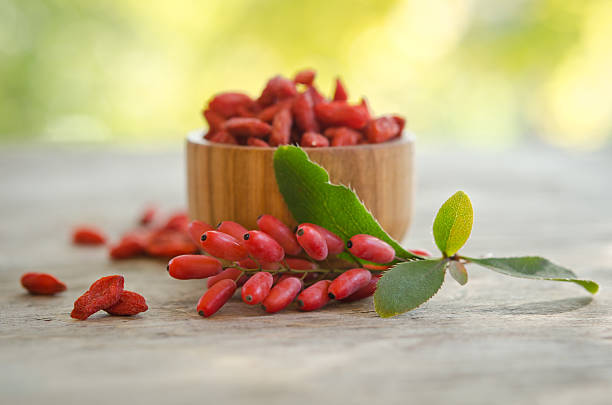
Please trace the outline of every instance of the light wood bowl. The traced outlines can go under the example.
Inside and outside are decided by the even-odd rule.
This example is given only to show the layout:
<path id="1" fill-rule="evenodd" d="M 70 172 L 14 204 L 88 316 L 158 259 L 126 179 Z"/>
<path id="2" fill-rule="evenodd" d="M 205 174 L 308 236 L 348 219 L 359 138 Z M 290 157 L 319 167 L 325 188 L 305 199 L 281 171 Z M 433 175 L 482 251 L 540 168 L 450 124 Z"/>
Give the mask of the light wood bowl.
<path id="1" fill-rule="evenodd" d="M 276 149 L 211 143 L 203 139 L 204 130 L 190 132 L 187 138 L 188 209 L 191 218 L 201 220 L 214 226 L 222 220 L 232 220 L 240 223 L 249 229 L 256 229 L 256 218 L 262 214 L 273 214 L 291 227 L 297 224 L 291 215 L 278 189 L 273 168 L 273 154 Z M 398 140 L 381 144 L 344 147 L 304 148 L 310 158 L 328 171 L 332 183 L 347 185 L 354 190 L 381 225 L 394 238 L 401 241 L 409 227 L 413 210 L 414 176 L 414 137 L 407 132 Z"/>

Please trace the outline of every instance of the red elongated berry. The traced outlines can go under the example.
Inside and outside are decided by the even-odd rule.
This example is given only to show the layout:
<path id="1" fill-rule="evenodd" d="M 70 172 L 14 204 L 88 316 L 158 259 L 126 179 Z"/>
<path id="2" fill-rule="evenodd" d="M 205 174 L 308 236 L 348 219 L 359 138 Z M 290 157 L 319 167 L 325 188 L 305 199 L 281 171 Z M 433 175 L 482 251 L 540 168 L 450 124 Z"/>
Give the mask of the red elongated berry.
<path id="1" fill-rule="evenodd" d="M 302 224 L 298 226 L 296 234 L 298 242 L 309 256 L 315 260 L 324 260 L 328 255 L 328 247 L 324 237 L 315 227 L 310 224 Z"/>
<path id="2" fill-rule="evenodd" d="M 324 238 L 328 248 L 328 255 L 336 255 L 344 251 L 344 242 L 339 236 L 325 228 L 321 226 L 315 224 L 307 223 L 302 224 L 307 225 L 314 227 Z"/>
<path id="3" fill-rule="evenodd" d="M 239 240 L 228 234 L 218 231 L 208 231 L 201 236 L 201 246 L 206 252 L 215 257 L 230 261 L 236 261 L 244 259 L 248 256 L 247 250 L 240 244 Z"/>
<path id="4" fill-rule="evenodd" d="M 358 144 L 363 138 L 363 136 L 361 133 L 346 127 L 339 127 L 332 138 L 331 146 L 350 146 Z"/>
<path id="5" fill-rule="evenodd" d="M 397 115 L 393 115 L 392 117 L 398 125 L 399 127 L 399 131 L 400 135 L 403 131 L 405 126 L 406 121 L 405 118 Z"/>
<path id="6" fill-rule="evenodd" d="M 113 245 L 109 248 L 109 254 L 112 259 L 116 260 L 127 259 L 141 255 L 145 253 L 148 240 L 153 233 L 147 230 L 140 230 L 126 233 L 117 244 Z"/>
<path id="7" fill-rule="evenodd" d="M 220 261 L 214 257 L 202 255 L 181 255 L 175 257 L 168 262 L 167 269 L 170 276 L 174 278 L 183 280 L 194 279 L 201 279 L 210 277 L 219 274 L 222 270 L 222 265 Z"/>
<path id="8" fill-rule="evenodd" d="M 167 219 L 165 226 L 164 224 L 162 228 L 167 230 L 171 230 L 186 231 L 188 227 L 189 223 L 189 219 L 187 213 L 183 212 L 179 212 L 174 214 Z"/>
<path id="9" fill-rule="evenodd" d="M 270 147 L 270 145 L 265 141 L 261 139 L 253 137 L 249 137 L 247 140 L 247 145 L 257 147 Z"/>
<path id="10" fill-rule="evenodd" d="M 324 96 L 320 93 L 314 85 L 309 85 L 306 91 L 310 94 L 310 95 L 313 101 L 313 104 L 316 105 L 323 102 L 327 102 Z"/>
<path id="11" fill-rule="evenodd" d="M 249 231 L 245 227 L 238 223 L 233 221 L 221 221 L 217 226 L 217 230 L 232 236 L 237 239 L 240 244 L 243 244 L 243 235 Z"/>
<path id="12" fill-rule="evenodd" d="M 324 136 L 318 133 L 314 132 L 307 132 L 303 134 L 300 144 L 303 147 L 326 147 L 330 145 L 329 140 Z"/>
<path id="13" fill-rule="evenodd" d="M 124 284 L 124 278 L 118 275 L 114 275 L 101 278 L 93 283 L 88 290 L 75 301 L 71 316 L 73 318 L 84 320 L 96 312 L 103 309 L 108 308 L 116 304 L 120 299 Z"/>
<path id="14" fill-rule="evenodd" d="M 212 142 L 216 143 L 231 144 L 238 144 L 237 140 L 233 135 L 228 132 L 224 130 L 216 132 L 209 137 L 207 139 Z"/>
<path id="15" fill-rule="evenodd" d="M 292 111 L 297 127 L 304 132 L 319 132 L 320 128 L 315 116 L 314 107 L 315 105 L 310 92 L 306 91 L 296 97 L 293 102 Z"/>
<path id="16" fill-rule="evenodd" d="M 146 245 L 146 252 L 151 256 L 163 258 L 168 258 L 185 254 L 192 254 L 197 252 L 198 248 L 191 240 L 190 236 L 185 231 L 168 229 L 162 229 L 152 234 L 147 240 Z"/>
<path id="17" fill-rule="evenodd" d="M 372 276 L 369 270 L 361 268 L 354 268 L 343 273 L 335 279 L 332 282 L 329 287 L 328 292 L 330 298 L 340 300 L 349 296 L 367 285 L 370 281 Z"/>
<path id="18" fill-rule="evenodd" d="M 234 117 L 236 118 L 231 118 L 225 122 L 224 129 L 231 134 L 235 136 L 244 137 L 252 136 L 259 137 L 263 137 L 267 135 L 271 132 L 272 128 L 270 125 L 256 118 Z"/>
<path id="19" fill-rule="evenodd" d="M 74 244 L 85 245 L 100 245 L 106 243 L 106 237 L 102 231 L 96 227 L 84 225 L 85 226 L 78 226 L 73 229 L 72 239 Z"/>
<path id="20" fill-rule="evenodd" d="M 209 109 L 203 110 L 203 114 L 207 122 L 209 130 L 209 133 L 213 134 L 223 129 L 223 126 L 226 118 L 221 114 Z"/>
<path id="21" fill-rule="evenodd" d="M 151 223 L 155 217 L 155 216 L 157 212 L 157 208 L 153 206 L 150 206 L 145 209 L 141 215 L 139 222 L 142 225 L 147 225 Z"/>
<path id="22" fill-rule="evenodd" d="M 277 262 L 276 263 L 256 262 L 250 258 L 246 258 L 235 263 L 240 267 L 248 269 L 258 269 L 260 268 L 264 270 L 276 270 L 280 268 L 281 264 Z"/>
<path id="23" fill-rule="evenodd" d="M 29 272 L 24 274 L 23 274 L 20 281 L 22 285 L 29 293 L 37 295 L 52 295 L 66 290 L 66 285 L 51 274 L 43 273 Z"/>
<path id="24" fill-rule="evenodd" d="M 207 279 L 207 287 L 210 288 L 218 282 L 222 280 L 228 279 L 232 280 L 236 282 L 240 279 L 243 274 L 242 271 L 236 268 L 227 268 L 218 274 Z"/>
<path id="25" fill-rule="evenodd" d="M 206 317 L 210 316 L 217 312 L 233 295 L 237 287 L 236 283 L 230 279 L 224 279 L 210 287 L 200 299 L 197 305 L 197 311 L 199 315 Z"/>
<path id="26" fill-rule="evenodd" d="M 212 226 L 202 221 L 196 220 L 190 222 L 187 228 L 187 230 L 191 238 L 192 242 L 198 246 L 200 245 L 201 237 L 206 231 L 215 230 Z"/>
<path id="27" fill-rule="evenodd" d="M 293 121 L 290 109 L 289 108 L 285 108 L 278 111 L 273 120 L 272 127 L 272 131 L 269 139 L 270 145 L 275 146 L 288 144 L 290 141 L 292 123 Z"/>
<path id="28" fill-rule="evenodd" d="M 334 101 L 330 102 L 323 102 L 315 105 L 314 109 L 317 119 L 325 126 L 346 126 L 355 129 L 361 129 L 368 123 L 369 117 L 369 112 L 367 111 L 367 107 L 362 104 L 354 105 L 350 105 L 343 101 Z"/>
<path id="29" fill-rule="evenodd" d="M 272 122 L 274 118 L 278 112 L 284 109 L 290 109 L 293 103 L 293 98 L 288 98 L 290 99 L 283 100 L 275 104 L 269 106 L 260 111 L 257 116 L 261 121 L 268 122 Z"/>
<path id="30" fill-rule="evenodd" d="M 379 118 L 371 120 L 368 124 L 365 130 L 366 136 L 370 143 L 379 143 L 387 141 L 399 135 L 400 133 L 400 127 L 394 118 L 389 116 L 384 116 Z"/>
<path id="31" fill-rule="evenodd" d="M 281 280 L 273 287 L 268 295 L 264 300 L 262 304 L 267 313 L 272 313 L 277 312 L 287 307 L 296 297 L 302 288 L 302 281 L 295 277 L 288 277 Z"/>
<path id="32" fill-rule="evenodd" d="M 347 243 L 347 247 L 350 253 L 359 258 L 377 263 L 387 263 L 393 261 L 395 257 L 395 251 L 389 244 L 373 236 L 365 234 L 359 234 L 353 236 Z"/>
<path id="33" fill-rule="evenodd" d="M 431 257 L 432 255 L 429 251 L 422 249 L 408 249 L 407 251 L 413 254 L 424 257 Z"/>
<path id="34" fill-rule="evenodd" d="M 260 216 L 257 220 L 257 224 L 260 230 L 266 233 L 278 242 L 284 250 L 286 254 L 293 255 L 298 255 L 302 250 L 294 234 L 289 227 L 277 218 L 268 214 Z"/>
<path id="35" fill-rule="evenodd" d="M 273 284 L 273 275 L 267 272 L 258 272 L 249 278 L 245 283 L 241 290 L 241 295 L 244 302 L 250 305 L 254 305 L 262 302 L 268 296 Z"/>
<path id="36" fill-rule="evenodd" d="M 285 252 L 279 243 L 269 235 L 261 231 L 253 230 L 244 234 L 243 239 L 245 240 L 244 245 L 248 251 L 249 254 L 255 259 L 263 262 L 270 263 L 279 262 L 283 260 Z"/>
<path id="37" fill-rule="evenodd" d="M 209 103 L 209 109 L 227 118 L 238 115 L 240 110 L 245 107 L 248 109 L 253 106 L 254 102 L 248 95 L 236 92 L 227 92 L 225 93 L 221 93 L 215 96 Z"/>
<path id="38" fill-rule="evenodd" d="M 296 74 L 294 78 L 294 82 L 297 83 L 308 85 L 312 85 L 313 82 L 315 78 L 316 74 L 315 70 L 311 69 L 304 69 Z"/>
<path id="39" fill-rule="evenodd" d="M 145 298 L 141 295 L 137 293 L 131 291 L 123 290 L 121 294 L 120 298 L 118 302 L 112 306 L 104 309 L 108 313 L 112 315 L 127 316 L 135 315 L 139 313 L 147 311 L 148 309 Z"/>
<path id="40" fill-rule="evenodd" d="M 281 100 L 295 96 L 297 93 L 294 82 L 279 75 L 272 78 L 268 81 L 260 97 L 258 98 L 257 103 L 261 106 L 265 107 Z"/>
<path id="41" fill-rule="evenodd" d="M 377 284 L 379 280 L 382 276 L 381 274 L 376 274 L 378 275 L 373 275 L 369 282 L 363 287 L 347 297 L 341 300 L 343 302 L 351 302 L 363 299 L 373 295 L 375 292 Z"/>
<path id="42" fill-rule="evenodd" d="M 285 261 L 287 265 L 288 265 L 290 269 L 299 270 L 313 270 L 318 269 L 318 265 L 316 263 L 309 260 L 302 259 L 298 258 L 286 258 Z"/>
<path id="43" fill-rule="evenodd" d="M 333 99 L 335 101 L 345 101 L 349 98 L 348 97 L 347 93 L 339 77 L 336 80 L 336 86 Z"/>
<path id="44" fill-rule="evenodd" d="M 322 280 L 315 283 L 301 292 L 297 298 L 297 304 L 300 311 L 310 311 L 320 309 L 328 303 L 330 299 L 328 295 L 328 289 L 331 283 L 331 280 Z"/>

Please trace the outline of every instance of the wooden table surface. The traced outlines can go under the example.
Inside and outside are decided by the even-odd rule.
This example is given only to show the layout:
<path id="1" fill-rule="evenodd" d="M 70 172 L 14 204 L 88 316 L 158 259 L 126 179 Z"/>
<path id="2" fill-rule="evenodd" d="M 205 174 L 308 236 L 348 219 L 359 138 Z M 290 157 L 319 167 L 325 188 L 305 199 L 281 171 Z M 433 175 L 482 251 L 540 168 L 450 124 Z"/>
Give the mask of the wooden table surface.
<path id="1" fill-rule="evenodd" d="M 610 319 L 612 276 L 612 153 L 578 154 L 536 148 L 505 151 L 417 150 L 418 182 L 414 224 L 405 242 L 409 247 L 433 248 L 430 226 L 438 206 L 458 188 L 469 193 L 476 211 L 472 237 L 464 249 L 465 254 L 540 254 L 576 270 L 579 275 L 599 281 L 602 290 L 593 298 L 573 284 L 513 279 L 477 267 L 469 268 L 470 282 L 462 288 L 449 278 L 439 294 L 421 308 L 390 320 L 376 317 L 371 300 L 301 314 L 293 309 L 271 316 L 234 299 L 210 320 L 199 317 L 193 309 L 205 283 L 169 280 L 164 263 L 145 259 L 111 264 L 104 249 L 73 247 L 69 242 L 70 226 L 80 223 L 99 224 L 114 237 L 131 225 L 144 203 L 151 201 L 169 209 L 182 208 L 185 200 L 183 150 L 35 147 L 2 147 L 0 155 L 0 403 L 91 404 L 189 404 L 196 403 L 303 404 L 325 403 L 384 404 L 424 403 L 433 404 L 612 404 L 612 324 Z M 147 296 L 150 311 L 130 319 L 99 314 L 82 323 L 68 317 L 74 300 L 98 276 L 123 273 L 127 287 Z M 65 281 L 69 289 L 56 297 L 35 297 L 25 294 L 19 284 L 20 274 L 27 270 L 50 271 Z"/>

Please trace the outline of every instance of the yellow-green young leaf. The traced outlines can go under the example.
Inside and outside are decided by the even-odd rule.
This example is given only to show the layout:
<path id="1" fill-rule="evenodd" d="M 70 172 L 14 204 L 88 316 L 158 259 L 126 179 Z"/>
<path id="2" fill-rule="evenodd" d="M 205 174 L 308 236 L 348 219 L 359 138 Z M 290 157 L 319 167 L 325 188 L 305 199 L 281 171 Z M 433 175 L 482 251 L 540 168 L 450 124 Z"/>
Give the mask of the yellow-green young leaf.
<path id="1" fill-rule="evenodd" d="M 420 260 L 422 261 L 403 262 L 386 271 L 378 282 L 374 298 L 376 312 L 382 317 L 391 317 L 415 309 L 435 295 L 443 283 L 445 274 L 446 260 Z"/>
<path id="2" fill-rule="evenodd" d="M 469 197 L 462 191 L 458 191 L 445 202 L 439 210 L 433 224 L 433 233 L 436 244 L 442 253 L 446 256 L 452 256 L 463 246 L 470 236 L 473 222 L 473 210 Z"/>
<path id="3" fill-rule="evenodd" d="M 388 235 L 359 199 L 355 193 L 344 185 L 337 185 L 329 183 L 329 176 L 325 169 L 310 160 L 305 151 L 298 147 L 292 146 L 279 146 L 274 155 L 274 165 L 276 180 L 280 191 L 290 211 L 297 222 L 302 223 L 309 222 L 324 227 L 342 238 L 345 242 L 356 234 L 368 234 L 376 237 L 390 244 L 394 249 L 398 257 L 409 259 L 421 258 L 407 251 Z M 350 259 L 350 255 L 343 257 L 344 253 L 339 257 Z"/>
<path id="4" fill-rule="evenodd" d="M 598 284 L 590 280 L 578 279 L 574 272 L 561 266 L 555 264 L 544 258 L 535 256 L 530 256 L 526 257 L 490 258 L 477 259 L 465 257 L 469 261 L 506 275 L 523 278 L 555 281 L 570 282 L 580 285 L 590 293 L 595 294 L 599 288 Z"/>
<path id="5" fill-rule="evenodd" d="M 466 284 L 468 280 L 468 276 L 467 271 L 463 263 L 453 260 L 448 264 L 448 270 L 451 276 L 462 286 Z"/>

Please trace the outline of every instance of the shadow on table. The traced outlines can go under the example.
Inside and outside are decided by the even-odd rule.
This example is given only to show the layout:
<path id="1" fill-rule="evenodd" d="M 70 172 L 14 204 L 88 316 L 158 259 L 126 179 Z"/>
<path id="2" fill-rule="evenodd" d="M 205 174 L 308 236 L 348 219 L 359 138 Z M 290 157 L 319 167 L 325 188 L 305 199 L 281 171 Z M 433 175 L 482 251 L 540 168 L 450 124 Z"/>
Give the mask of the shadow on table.
<path id="1" fill-rule="evenodd" d="M 570 312 L 579 309 L 588 305 L 593 301 L 593 297 L 578 297 L 555 300 L 536 302 L 522 304 L 513 306 L 495 307 L 491 308 L 492 311 L 512 315 L 549 315 Z"/>

